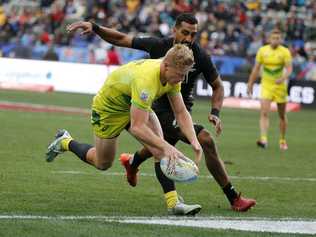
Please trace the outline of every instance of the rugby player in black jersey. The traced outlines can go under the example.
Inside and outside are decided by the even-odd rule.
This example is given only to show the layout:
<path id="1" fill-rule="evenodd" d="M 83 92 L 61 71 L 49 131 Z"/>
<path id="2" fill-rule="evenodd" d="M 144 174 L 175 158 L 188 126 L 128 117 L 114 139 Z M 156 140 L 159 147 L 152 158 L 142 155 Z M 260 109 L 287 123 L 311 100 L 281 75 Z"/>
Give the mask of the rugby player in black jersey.
<path id="1" fill-rule="evenodd" d="M 183 99 L 187 108 L 190 112 L 193 105 L 193 89 L 198 75 L 202 73 L 206 81 L 212 88 L 213 92 L 211 100 L 212 108 L 208 115 L 208 119 L 215 127 L 216 134 L 220 135 L 222 128 L 221 121 L 219 117 L 224 95 L 224 91 L 221 79 L 210 57 L 194 40 L 197 33 L 198 22 L 194 15 L 190 13 L 183 13 L 177 17 L 173 31 L 173 36 L 164 38 L 148 37 L 133 37 L 110 28 L 100 26 L 92 22 L 75 22 L 67 27 L 68 32 L 75 32 L 78 28 L 82 30 L 81 34 L 88 34 L 94 32 L 104 40 L 114 45 L 142 50 L 148 52 L 151 58 L 158 58 L 163 57 L 168 50 L 176 43 L 183 43 L 189 46 L 193 51 L 195 63 L 193 69 L 188 74 L 186 79 L 181 86 L 181 91 Z M 222 189 L 230 203 L 233 210 L 238 211 L 246 211 L 255 205 L 256 201 L 252 199 L 245 198 L 235 191 L 228 176 L 223 163 L 218 154 L 215 142 L 210 133 L 201 124 L 195 124 L 194 127 L 199 141 L 203 149 L 207 167 L 210 172 Z M 163 96 L 154 103 L 153 108 L 159 118 L 163 131 L 165 140 L 174 145 L 179 141 L 188 142 L 175 122 L 175 118 L 173 114 L 167 97 Z M 174 182 L 166 177 L 161 171 L 159 163 L 155 163 L 155 167 L 156 175 L 163 189 L 169 213 L 176 215 L 184 215 L 196 213 L 200 210 L 196 205 L 190 205 L 184 204 L 177 194 Z M 122 154 L 120 157 L 121 163 L 125 166 L 128 181 L 131 186 L 136 186 L 138 168 L 141 163 L 152 156 L 148 150 L 143 149 L 133 154 Z"/>

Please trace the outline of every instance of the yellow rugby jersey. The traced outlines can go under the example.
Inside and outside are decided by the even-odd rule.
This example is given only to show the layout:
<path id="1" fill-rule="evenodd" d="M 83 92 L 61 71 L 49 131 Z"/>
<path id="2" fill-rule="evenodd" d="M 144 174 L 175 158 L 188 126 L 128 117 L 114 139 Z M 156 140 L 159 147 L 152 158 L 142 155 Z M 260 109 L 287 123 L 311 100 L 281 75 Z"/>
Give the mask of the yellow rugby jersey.
<path id="1" fill-rule="evenodd" d="M 280 45 L 275 49 L 274 49 L 269 45 L 265 45 L 260 48 L 257 53 L 256 57 L 256 61 L 262 65 L 263 67 L 261 76 L 263 81 L 274 83 L 275 80 L 281 77 L 284 69 L 285 64 L 286 64 L 292 61 L 292 59 L 290 51 L 285 47 L 281 45 Z"/>
<path id="2" fill-rule="evenodd" d="M 141 109 L 152 112 L 151 107 L 154 100 L 165 94 L 173 95 L 179 93 L 181 89 L 181 83 L 174 85 L 167 84 L 163 86 L 160 81 L 160 69 L 161 59 L 148 59 L 146 60 L 142 60 L 134 61 L 122 66 L 115 70 L 110 74 L 102 87 L 94 98 L 94 107 L 101 111 L 112 113 L 124 113 L 129 112 L 131 103 L 132 104 Z"/>

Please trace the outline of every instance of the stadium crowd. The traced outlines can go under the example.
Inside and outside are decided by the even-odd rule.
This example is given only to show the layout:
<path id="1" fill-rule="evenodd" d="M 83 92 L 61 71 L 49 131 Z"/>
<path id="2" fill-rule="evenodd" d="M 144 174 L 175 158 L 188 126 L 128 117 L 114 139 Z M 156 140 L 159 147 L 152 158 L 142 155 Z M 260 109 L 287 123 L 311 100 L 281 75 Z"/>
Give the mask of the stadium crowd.
<path id="1" fill-rule="evenodd" d="M 110 27 L 129 34 L 165 36 L 170 34 L 175 18 L 179 13 L 189 11 L 194 12 L 199 21 L 200 27 L 197 42 L 212 55 L 236 57 L 247 59 L 248 65 L 252 64 L 256 52 L 266 41 L 267 33 L 276 26 L 284 31 L 285 41 L 293 56 L 294 72 L 295 77 L 299 79 L 316 80 L 316 1 L 308 0 L 259 0 L 237 1 L 213 0 L 124 0 L 43 0 L 39 1 L 27 0 L 0 0 L 0 55 L 7 57 L 30 58 L 91 63 L 119 64 L 134 59 L 133 57 L 144 57 L 146 54 L 125 49 L 117 49 L 104 42 L 94 35 L 82 37 L 78 34 L 70 35 L 65 32 L 66 25 L 78 20 L 93 20 L 99 24 Z"/>

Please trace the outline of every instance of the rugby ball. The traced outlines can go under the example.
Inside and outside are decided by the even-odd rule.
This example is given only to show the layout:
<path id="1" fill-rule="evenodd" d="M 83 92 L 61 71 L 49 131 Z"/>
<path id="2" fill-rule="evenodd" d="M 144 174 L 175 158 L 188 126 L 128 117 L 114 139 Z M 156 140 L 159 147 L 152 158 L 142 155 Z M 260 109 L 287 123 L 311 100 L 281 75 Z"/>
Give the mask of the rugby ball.
<path id="1" fill-rule="evenodd" d="M 190 182 L 196 180 L 198 176 L 198 168 L 194 162 L 190 159 L 186 157 L 183 157 L 175 159 L 171 159 L 168 157 L 163 157 L 160 161 L 160 165 L 161 169 L 165 176 L 174 181 L 181 182 Z"/>

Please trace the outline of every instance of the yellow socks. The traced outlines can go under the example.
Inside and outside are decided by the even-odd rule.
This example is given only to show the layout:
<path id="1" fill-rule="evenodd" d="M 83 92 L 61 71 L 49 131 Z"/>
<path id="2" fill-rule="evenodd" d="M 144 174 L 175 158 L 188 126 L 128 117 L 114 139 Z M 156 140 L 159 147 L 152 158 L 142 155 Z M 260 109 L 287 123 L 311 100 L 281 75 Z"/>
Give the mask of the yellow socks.
<path id="1" fill-rule="evenodd" d="M 67 139 L 63 139 L 61 142 L 61 146 L 64 151 L 68 151 L 69 149 L 69 144 L 71 140 L 74 140 L 71 138 L 65 138 Z"/>
<path id="2" fill-rule="evenodd" d="M 170 192 L 163 194 L 165 195 L 166 205 L 167 203 L 167 208 L 174 208 L 176 205 L 178 201 L 178 196 L 176 191 L 170 191 Z"/>
<path id="3" fill-rule="evenodd" d="M 286 140 L 284 138 L 280 138 L 279 140 L 279 144 L 286 144 Z"/>
<path id="4" fill-rule="evenodd" d="M 260 137 L 260 141 L 266 143 L 267 143 L 267 139 L 268 140 L 266 135 L 261 135 Z"/>

